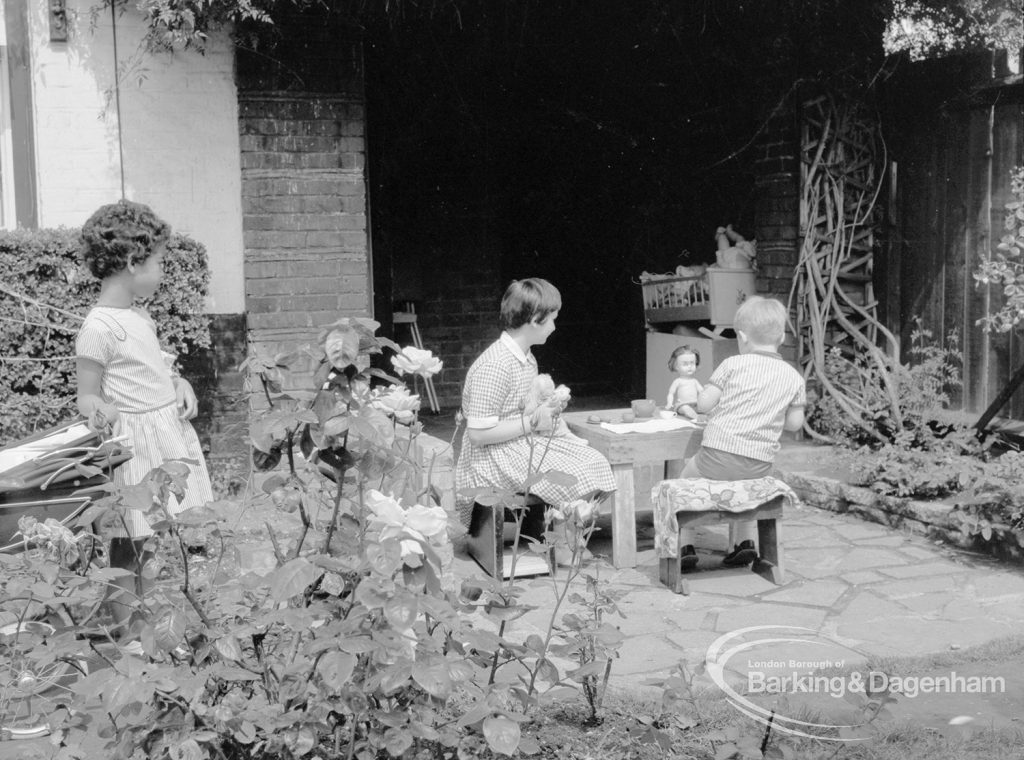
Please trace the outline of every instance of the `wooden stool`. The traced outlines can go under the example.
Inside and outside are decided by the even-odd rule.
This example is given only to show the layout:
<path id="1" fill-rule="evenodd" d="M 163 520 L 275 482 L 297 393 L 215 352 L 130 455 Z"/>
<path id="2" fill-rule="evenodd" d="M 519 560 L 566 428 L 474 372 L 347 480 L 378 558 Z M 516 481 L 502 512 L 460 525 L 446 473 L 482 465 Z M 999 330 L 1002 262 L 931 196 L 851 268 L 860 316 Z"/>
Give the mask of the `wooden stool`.
<path id="1" fill-rule="evenodd" d="M 783 517 L 783 497 L 779 496 L 753 509 L 740 512 L 716 511 L 677 511 L 676 518 L 680 529 L 708 525 L 727 524 L 757 520 L 759 557 L 753 563 L 751 570 L 777 585 L 784 584 L 784 566 L 778 521 Z M 681 573 L 679 556 L 660 559 L 660 581 L 676 592 L 686 593 L 685 574 Z M 680 553 L 683 547 L 680 540 Z"/>
<path id="2" fill-rule="evenodd" d="M 510 563 L 505 556 L 503 535 L 505 522 L 515 522 L 515 514 L 503 504 L 488 506 L 474 503 L 467 538 L 467 551 L 488 574 L 496 578 L 508 578 L 510 571 Z M 546 502 L 531 494 L 527 499 L 527 511 L 523 518 L 521 529 L 520 552 L 515 575 L 539 575 L 549 573 L 552 558 L 547 554 L 539 555 L 531 551 L 522 537 L 528 536 L 543 541 Z M 544 568 L 540 567 L 532 558 L 544 559 Z M 496 519 L 499 514 L 503 519 Z"/>

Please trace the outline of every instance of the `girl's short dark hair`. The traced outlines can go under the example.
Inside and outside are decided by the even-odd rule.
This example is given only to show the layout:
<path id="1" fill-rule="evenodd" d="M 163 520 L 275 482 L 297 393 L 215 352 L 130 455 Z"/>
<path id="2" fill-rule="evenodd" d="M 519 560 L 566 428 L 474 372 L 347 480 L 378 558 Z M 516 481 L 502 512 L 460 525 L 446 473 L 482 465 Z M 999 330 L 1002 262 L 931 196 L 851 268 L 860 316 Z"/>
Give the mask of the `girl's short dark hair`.
<path id="1" fill-rule="evenodd" d="M 120 199 L 117 203 L 104 205 L 94 212 L 81 228 L 80 238 L 82 259 L 94 276 L 100 279 L 116 274 L 127 267 L 129 263 L 137 264 L 144 262 L 169 240 L 170 226 L 156 215 L 148 205 Z"/>
<path id="2" fill-rule="evenodd" d="M 686 354 L 690 354 L 694 355 L 696 360 L 695 365 L 700 366 L 700 355 L 698 351 L 688 345 L 683 345 L 676 348 L 672 353 L 669 360 L 668 365 L 669 370 L 674 372 L 676 369 L 675 364 L 679 356 Z"/>
<path id="3" fill-rule="evenodd" d="M 560 293 L 550 282 L 539 278 L 530 278 L 522 280 L 513 281 L 506 290 L 501 303 L 501 318 L 503 326 L 507 329 L 516 329 L 536 319 L 542 322 L 550 314 L 560 310 L 562 305 Z"/>

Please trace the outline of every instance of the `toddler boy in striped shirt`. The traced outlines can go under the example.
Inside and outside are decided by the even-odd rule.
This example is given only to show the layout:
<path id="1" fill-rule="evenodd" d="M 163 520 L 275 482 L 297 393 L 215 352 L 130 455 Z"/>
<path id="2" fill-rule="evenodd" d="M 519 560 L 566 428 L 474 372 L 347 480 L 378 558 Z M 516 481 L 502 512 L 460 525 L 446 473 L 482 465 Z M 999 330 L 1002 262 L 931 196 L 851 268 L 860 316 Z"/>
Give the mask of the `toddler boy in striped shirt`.
<path id="1" fill-rule="evenodd" d="M 697 411 L 709 415 L 700 450 L 685 465 L 682 477 L 722 480 L 743 480 L 771 476 L 782 430 L 797 431 L 803 426 L 806 394 L 803 376 L 781 358 L 778 350 L 784 339 L 787 317 L 786 308 L 777 300 L 754 295 L 741 304 L 733 319 L 740 354 L 721 361 L 698 397 Z M 755 545 L 756 521 L 734 523 L 732 551 L 722 560 L 726 566 L 739 566 L 751 563 L 757 556 Z M 693 544 L 694 534 L 690 528 L 680 532 L 681 570 L 693 570 L 698 560 Z"/>

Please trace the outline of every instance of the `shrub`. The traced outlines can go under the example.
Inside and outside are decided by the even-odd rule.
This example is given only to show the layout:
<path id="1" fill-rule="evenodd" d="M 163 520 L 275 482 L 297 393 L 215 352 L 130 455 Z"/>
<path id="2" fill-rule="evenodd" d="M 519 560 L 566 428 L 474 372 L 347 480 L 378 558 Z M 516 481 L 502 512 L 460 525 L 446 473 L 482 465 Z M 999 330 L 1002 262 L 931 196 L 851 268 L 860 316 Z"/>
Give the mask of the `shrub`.
<path id="1" fill-rule="evenodd" d="M 962 532 L 967 536 L 977 536 L 987 542 L 994 540 L 1002 543 L 1011 555 L 1019 557 L 1024 546 L 1024 453 L 1011 451 L 988 464 L 957 502 L 954 514 L 960 521 Z"/>
<path id="2" fill-rule="evenodd" d="M 83 604 L 92 610 L 109 582 L 125 572 L 76 559 L 84 553 L 68 530 L 25 524 L 27 552 L 0 556 L 0 588 L 12 605 L 0 623 L 26 620 L 28 607 L 66 611 L 75 629 L 21 643 L 23 694 L 38 681 L 29 666 L 103 659 L 109 667 L 82 674 L 61 704 L 0 698 L 0 731 L 18 719 L 18 707 L 36 711 L 31 723 L 48 723 L 61 758 L 78 758 L 83 745 L 105 758 L 246 758 L 250 760 L 428 758 L 468 758 L 540 753 L 540 741 L 523 733 L 533 714 L 582 689 L 594 725 L 623 634 L 610 621 L 622 591 L 603 589 L 599 577 L 582 573 L 583 549 L 595 528 L 596 506 L 583 500 L 546 511 L 545 545 L 531 540 L 528 551 L 548 556 L 552 548 L 572 554 L 563 578 L 548 577 L 554 600 L 546 628 L 526 627 L 519 643 L 505 626 L 530 611 L 514 579 L 468 579 L 457 593 L 445 567 L 451 548 L 449 520 L 417 449 L 419 399 L 399 379 L 371 366 L 370 358 L 399 346 L 377 335 L 373 320 L 342 318 L 322 331 L 318 345 L 272 356 L 253 354 L 245 363 L 252 382 L 270 405 L 254 421 L 251 439 L 265 465 L 276 459 L 288 466 L 263 480 L 264 497 L 301 525 L 279 535 L 267 524 L 277 566 L 263 575 L 239 572 L 231 531 L 238 522 L 237 510 L 217 501 L 173 516 L 165 506 L 186 485 L 187 463 L 167 461 L 134 487 L 112 487 L 77 519 L 81 528 L 119 516 L 129 507 L 145 512 L 158 536 L 150 540 L 156 555 L 141 571 L 161 580 L 130 603 L 138 619 L 118 642 L 105 622 L 77 614 Z M 202 531 L 220 556 L 204 567 L 191 563 L 183 533 Z M 428 376 L 441 366 L 428 351 L 417 357 L 406 349 L 396 371 Z M 313 383 L 305 389 L 290 388 L 289 373 L 303 370 L 307 357 L 317 366 Z M 480 488 L 518 513 L 514 557 L 519 550 L 522 512 L 509 493 Z M 530 470 L 522 488 L 568 474 Z"/>
<path id="3" fill-rule="evenodd" d="M 0 231 L 0 280 L 14 286 L 0 286 L 0 365 L 0 441 L 10 441 L 75 416 L 75 383 L 74 340 L 81 319 L 98 296 L 99 282 L 78 262 L 78 229 L 59 229 Z M 185 353 L 209 346 L 209 321 L 203 310 L 209 282 L 207 255 L 203 245 L 182 235 L 173 235 L 166 249 L 164 286 L 144 305 L 156 321 L 163 345 L 173 353 Z"/>
<path id="4" fill-rule="evenodd" d="M 980 284 L 1001 286 L 1003 298 L 996 311 L 977 321 L 985 331 L 1007 332 L 1018 327 L 1024 317 L 1024 167 L 1017 167 L 1011 171 L 1011 190 L 1015 200 L 1006 204 L 1005 227 L 1006 232 L 997 247 L 998 253 L 993 257 L 988 249 L 980 252 L 981 263 L 973 276 Z"/>
<path id="5" fill-rule="evenodd" d="M 851 390 L 851 395 L 861 401 L 855 417 L 830 395 L 824 395 L 810 404 L 808 423 L 814 432 L 838 444 L 851 447 L 866 446 L 874 448 L 891 446 L 897 449 L 962 453 L 979 453 L 980 447 L 968 425 L 951 418 L 947 410 L 950 391 L 961 386 L 962 356 L 959 349 L 959 335 L 954 331 L 949 334 L 945 346 L 934 343 L 931 332 L 918 321 L 909 351 L 912 361 L 906 364 L 890 361 L 882 368 L 863 355 L 851 361 L 837 348 L 832 349 L 826 361 L 826 373 L 835 383 Z M 893 388 L 895 398 L 890 396 L 887 387 Z M 883 381 L 883 375 L 891 379 L 891 384 Z"/>
<path id="6" fill-rule="evenodd" d="M 950 451 L 927 451 L 907 449 L 888 445 L 875 451 L 865 447 L 847 453 L 841 458 L 854 475 L 854 484 L 869 487 L 881 494 L 918 498 L 935 498 L 957 493 L 970 486 L 983 470 L 983 463 L 979 458 L 961 455 Z"/>

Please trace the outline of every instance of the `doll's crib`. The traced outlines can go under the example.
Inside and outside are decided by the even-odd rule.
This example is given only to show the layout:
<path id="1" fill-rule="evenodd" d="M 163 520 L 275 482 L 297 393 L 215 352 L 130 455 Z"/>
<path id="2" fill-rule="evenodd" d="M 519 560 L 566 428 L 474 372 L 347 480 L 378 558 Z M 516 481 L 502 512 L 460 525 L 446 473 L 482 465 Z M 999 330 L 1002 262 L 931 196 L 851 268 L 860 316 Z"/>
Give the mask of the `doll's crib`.
<path id="1" fill-rule="evenodd" d="M 711 265 L 703 273 L 688 275 L 649 275 L 641 277 L 645 318 L 651 324 L 708 321 L 717 328 L 730 327 L 737 308 L 747 297 L 756 293 L 755 272 L 751 269 L 722 269 Z"/>

